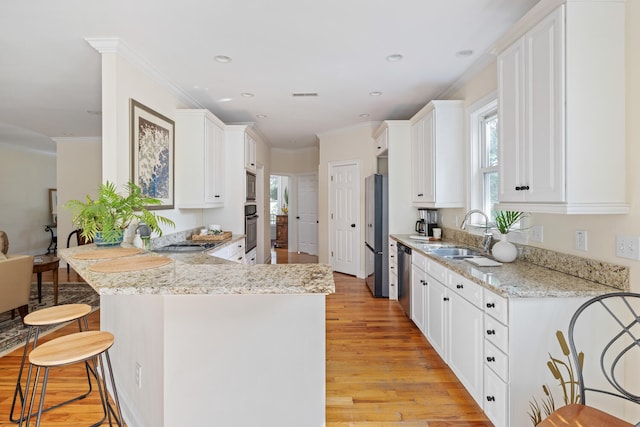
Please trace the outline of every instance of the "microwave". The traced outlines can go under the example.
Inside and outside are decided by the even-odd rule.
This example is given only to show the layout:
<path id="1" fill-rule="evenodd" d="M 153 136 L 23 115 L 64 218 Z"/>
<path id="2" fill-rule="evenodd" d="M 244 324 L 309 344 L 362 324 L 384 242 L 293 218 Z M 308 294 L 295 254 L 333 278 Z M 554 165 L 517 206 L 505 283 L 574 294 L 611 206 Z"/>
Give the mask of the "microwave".
<path id="1" fill-rule="evenodd" d="M 256 175 L 250 172 L 246 172 L 246 200 L 249 201 L 254 202 L 256 199 Z"/>

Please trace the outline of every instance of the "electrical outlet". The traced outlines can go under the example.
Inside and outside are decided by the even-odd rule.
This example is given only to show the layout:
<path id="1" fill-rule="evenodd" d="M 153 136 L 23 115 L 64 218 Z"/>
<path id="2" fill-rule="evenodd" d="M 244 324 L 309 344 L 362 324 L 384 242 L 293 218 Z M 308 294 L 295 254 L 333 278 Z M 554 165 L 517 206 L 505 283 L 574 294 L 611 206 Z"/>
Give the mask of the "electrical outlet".
<path id="1" fill-rule="evenodd" d="M 575 245 L 574 245 L 576 250 L 586 251 L 587 249 L 587 231 L 583 230 L 576 230 L 575 233 Z"/>
<path id="2" fill-rule="evenodd" d="M 530 230 L 530 240 L 532 241 L 539 242 L 543 242 L 543 226 L 541 225 L 535 225 L 537 226 L 532 226 Z"/>
<path id="3" fill-rule="evenodd" d="M 616 235 L 616 256 L 624 258 L 636 260 L 640 260 L 640 236 L 630 236 Z"/>
<path id="4" fill-rule="evenodd" d="M 142 386 L 142 369 L 141 365 L 137 362 L 136 361 L 135 370 L 135 381 L 139 389 L 140 388 L 141 390 Z"/>

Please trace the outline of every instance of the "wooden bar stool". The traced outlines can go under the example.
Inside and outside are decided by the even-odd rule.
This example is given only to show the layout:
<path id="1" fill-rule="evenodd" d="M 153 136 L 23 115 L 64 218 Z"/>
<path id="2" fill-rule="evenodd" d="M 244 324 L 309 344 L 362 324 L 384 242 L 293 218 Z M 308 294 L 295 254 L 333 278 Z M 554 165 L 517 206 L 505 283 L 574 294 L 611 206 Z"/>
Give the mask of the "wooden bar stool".
<path id="1" fill-rule="evenodd" d="M 10 421 L 17 423 L 21 418 L 14 418 L 14 411 L 16 406 L 16 402 L 19 396 L 21 408 L 24 405 L 26 393 L 24 395 L 21 381 L 30 342 L 33 340 L 33 349 L 37 348 L 40 327 L 54 325 L 77 320 L 79 331 L 88 330 L 88 322 L 86 317 L 91 311 L 91 306 L 86 304 L 66 304 L 35 311 L 25 316 L 24 322 L 29 328 L 23 352 L 22 360 L 19 371 L 10 412 Z M 92 390 L 91 382 L 89 376 L 89 366 L 87 363 L 87 376 L 89 385 L 89 389 L 86 393 L 46 409 L 45 412 L 63 405 L 86 397 Z M 29 373 L 30 375 L 32 367 L 30 365 Z"/>
<path id="2" fill-rule="evenodd" d="M 29 355 L 29 363 L 37 368 L 34 383 L 34 388 L 31 395 L 28 414 L 26 418 L 26 425 L 28 426 L 32 417 L 41 368 L 46 368 L 40 393 L 40 399 L 37 412 L 36 427 L 40 426 L 50 368 L 83 362 L 92 364 L 94 373 L 98 373 L 98 358 L 102 379 L 102 383 L 96 374 L 96 378 L 104 412 L 108 418 L 110 427 L 112 423 L 112 414 L 115 419 L 116 425 L 123 427 L 124 425 L 108 350 L 115 343 L 113 334 L 103 331 L 84 331 L 60 337 L 43 344 L 32 351 Z M 109 399 L 109 394 L 107 390 L 107 379 L 105 373 L 105 362 L 108 369 L 115 406 L 115 410 Z M 31 372 L 28 377 L 24 396 L 28 396 L 29 388 L 31 381 Z M 27 405 L 23 405 L 20 426 L 24 418 Z M 104 418 L 91 426 L 93 427 L 101 425 Z"/>

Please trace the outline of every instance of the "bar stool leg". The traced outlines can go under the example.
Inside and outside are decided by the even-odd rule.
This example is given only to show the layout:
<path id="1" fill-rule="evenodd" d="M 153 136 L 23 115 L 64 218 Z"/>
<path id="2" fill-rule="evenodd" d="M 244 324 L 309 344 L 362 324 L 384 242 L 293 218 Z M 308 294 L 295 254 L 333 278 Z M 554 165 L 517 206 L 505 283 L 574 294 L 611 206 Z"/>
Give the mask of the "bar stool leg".
<path id="1" fill-rule="evenodd" d="M 116 386 L 109 354 L 108 350 L 106 350 L 103 357 L 105 357 L 107 361 L 108 370 L 112 388 L 113 392 L 113 398 L 116 405 L 117 413 L 117 417 L 118 427 L 123 425 L 121 409 L 117 392 Z M 111 411 L 112 410 L 111 405 L 109 405 Z M 106 377 L 103 377 L 105 380 L 106 382 Z M 116 416 L 115 412 L 113 416 Z"/>
<path id="2" fill-rule="evenodd" d="M 33 344 L 32 349 L 36 349 L 40 330 L 38 326 L 29 326 L 26 342 L 24 347 L 23 354 L 15 389 L 9 418 L 11 422 L 17 423 L 24 418 L 24 411 L 20 418 L 14 418 L 14 413 L 18 396 L 20 399 L 20 403 L 24 410 L 26 399 L 28 395 L 26 387 L 23 395 L 21 380 L 28 351 L 29 344 L 33 336 Z M 51 410 L 72 402 L 83 399 L 92 392 L 91 373 L 98 381 L 97 371 L 91 369 L 88 360 L 85 364 L 88 384 L 88 391 L 81 395 L 43 410 L 43 412 L 47 412 Z M 80 332 L 89 330 L 87 317 L 77 318 L 78 328 Z M 33 366 L 29 365 L 27 384 L 31 376 Z M 103 422 L 105 418 L 100 421 Z"/>

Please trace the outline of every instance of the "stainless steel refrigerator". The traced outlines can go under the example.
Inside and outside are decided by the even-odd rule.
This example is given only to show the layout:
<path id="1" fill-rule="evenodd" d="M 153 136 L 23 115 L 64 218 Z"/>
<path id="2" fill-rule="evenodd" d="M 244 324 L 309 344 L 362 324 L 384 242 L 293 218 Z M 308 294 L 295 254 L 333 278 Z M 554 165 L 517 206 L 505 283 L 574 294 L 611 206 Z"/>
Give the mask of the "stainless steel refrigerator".
<path id="1" fill-rule="evenodd" d="M 388 177 L 380 174 L 374 174 L 365 178 L 365 266 L 366 282 L 374 297 L 389 297 L 388 267 Z"/>

